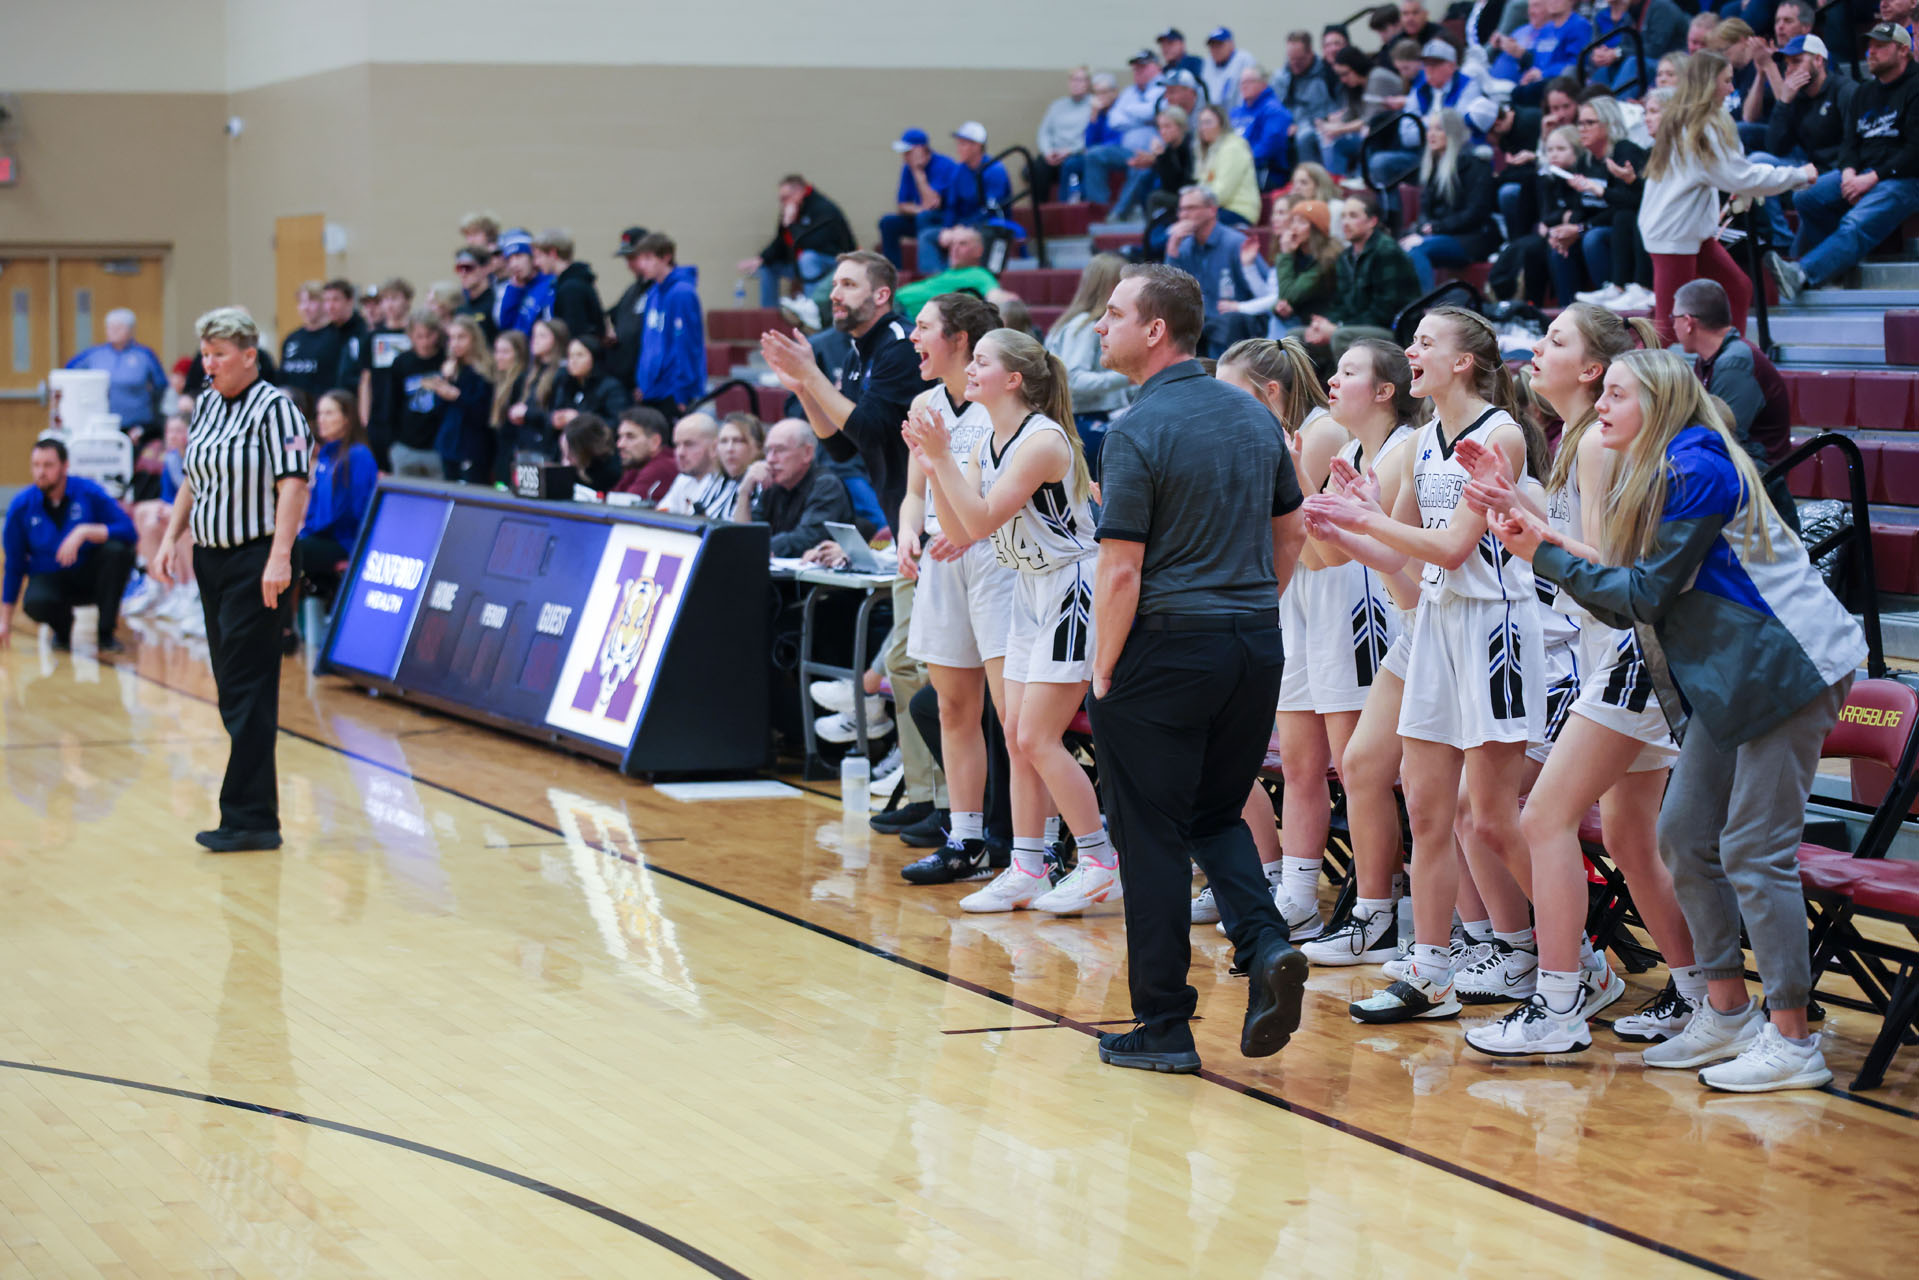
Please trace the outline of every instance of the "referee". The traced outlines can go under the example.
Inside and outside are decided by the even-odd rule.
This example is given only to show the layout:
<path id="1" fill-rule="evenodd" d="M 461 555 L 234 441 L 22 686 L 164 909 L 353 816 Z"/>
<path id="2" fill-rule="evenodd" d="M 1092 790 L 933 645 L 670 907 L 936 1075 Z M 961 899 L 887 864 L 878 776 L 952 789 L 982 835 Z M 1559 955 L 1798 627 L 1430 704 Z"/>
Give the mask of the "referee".
<path id="1" fill-rule="evenodd" d="M 275 754 L 281 659 L 280 597 L 292 581 L 291 552 L 306 509 L 310 443 L 309 425 L 285 394 L 260 377 L 257 325 L 244 309 L 226 306 L 202 315 L 196 327 L 208 385 L 197 401 L 184 460 L 184 475 L 156 560 L 156 577 L 169 584 L 182 578 L 181 538 L 191 524 L 193 573 L 199 585 L 220 711 L 230 738 L 230 755 L 220 795 L 220 826 L 197 834 L 198 843 L 217 853 L 280 847 Z"/>
<path id="2" fill-rule="evenodd" d="M 1200 284 L 1191 276 L 1168 265 L 1128 266 L 1098 325 L 1103 363 L 1140 387 L 1134 406 L 1116 422 L 1103 445 L 1091 716 L 1104 806 L 1121 860 L 1134 1031 L 1101 1035 L 1099 1057 L 1113 1066 L 1196 1073 L 1201 1065 L 1190 1026 L 1197 994 L 1189 983 L 1190 859 L 1205 871 L 1250 987 L 1240 1052 L 1252 1058 L 1277 1053 L 1298 1026 L 1307 960 L 1291 946 L 1241 811 L 1268 744 L 1284 664 L 1276 603 L 1304 543 L 1301 495 L 1278 420 L 1249 395 L 1207 376 L 1193 356 L 1205 320 Z"/>

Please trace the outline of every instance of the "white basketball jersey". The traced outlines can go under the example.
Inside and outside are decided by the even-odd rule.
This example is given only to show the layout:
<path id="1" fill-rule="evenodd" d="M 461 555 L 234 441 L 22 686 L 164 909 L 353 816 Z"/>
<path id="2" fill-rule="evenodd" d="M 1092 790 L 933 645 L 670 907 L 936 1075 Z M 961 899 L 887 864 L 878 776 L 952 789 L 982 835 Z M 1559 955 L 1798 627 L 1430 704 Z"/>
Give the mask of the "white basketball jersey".
<path id="1" fill-rule="evenodd" d="M 925 400 L 925 407 L 932 412 L 947 430 L 950 440 L 950 452 L 954 458 L 963 461 L 974 458 L 981 439 L 991 433 L 992 425 L 990 417 L 982 405 L 969 401 L 953 402 L 945 385 L 935 387 Z M 941 530 L 936 499 L 928 484 L 924 529 L 929 538 Z"/>
<path id="2" fill-rule="evenodd" d="M 1463 500 L 1463 492 L 1471 476 L 1453 453 L 1458 442 L 1469 437 L 1487 447 L 1494 432 L 1503 425 L 1516 425 L 1509 414 L 1491 407 L 1448 443 L 1436 418 L 1419 431 L 1413 478 L 1424 529 L 1448 529 Z M 1422 599 L 1438 602 L 1449 597 L 1488 600 L 1538 599 L 1530 564 L 1511 555 L 1489 530 L 1483 532 L 1475 551 L 1455 570 L 1428 563 L 1421 576 Z"/>
<path id="3" fill-rule="evenodd" d="M 1072 498 L 1069 479 L 1041 484 L 1009 521 L 990 534 L 1000 564 L 1027 573 L 1047 573 L 1097 554 L 1095 524 L 1089 500 Z M 990 430 L 980 441 L 975 458 L 983 492 L 989 492 L 1021 448 L 1048 431 L 1057 433 L 1070 445 L 1067 429 L 1040 413 L 1030 413 L 1002 450 L 996 450 Z"/>

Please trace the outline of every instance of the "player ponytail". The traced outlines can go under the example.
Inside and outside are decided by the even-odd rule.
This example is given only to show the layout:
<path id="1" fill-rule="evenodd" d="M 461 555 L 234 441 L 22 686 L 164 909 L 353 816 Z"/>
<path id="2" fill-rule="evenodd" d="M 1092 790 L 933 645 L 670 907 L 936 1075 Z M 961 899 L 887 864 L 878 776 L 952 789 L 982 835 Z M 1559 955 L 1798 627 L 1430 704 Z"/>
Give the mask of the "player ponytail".
<path id="1" fill-rule="evenodd" d="M 1068 489 L 1075 503 L 1090 498 L 1091 486 L 1089 469 L 1075 421 L 1070 391 L 1068 371 L 1058 356 L 1049 352 L 1032 336 L 1016 329 L 1000 328 L 991 331 L 981 339 L 981 343 L 991 343 L 998 352 L 1007 370 L 1022 376 L 1021 395 L 1027 406 L 1062 426 L 1073 458 Z"/>

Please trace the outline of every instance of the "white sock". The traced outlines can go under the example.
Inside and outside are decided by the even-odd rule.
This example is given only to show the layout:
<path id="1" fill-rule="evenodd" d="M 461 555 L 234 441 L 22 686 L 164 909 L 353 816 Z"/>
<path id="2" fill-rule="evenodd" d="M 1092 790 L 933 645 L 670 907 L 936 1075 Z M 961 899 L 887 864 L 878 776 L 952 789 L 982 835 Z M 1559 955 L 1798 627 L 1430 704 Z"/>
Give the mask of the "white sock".
<path id="1" fill-rule="evenodd" d="M 979 840 L 983 838 L 983 812 L 951 811 L 949 823 L 949 843 L 956 845 L 965 840 Z"/>
<path id="2" fill-rule="evenodd" d="M 1493 927 L 1490 918 L 1472 921 L 1461 921 L 1462 926 L 1475 942 L 1487 942 L 1493 937 Z"/>
<path id="3" fill-rule="evenodd" d="M 1701 966 L 1694 965 L 1671 970 L 1670 975 L 1679 994 L 1696 1009 L 1707 1002 L 1708 984 Z"/>
<path id="4" fill-rule="evenodd" d="M 1090 862 L 1104 869 L 1111 870 L 1116 866 L 1116 857 L 1103 825 L 1091 834 L 1075 837 L 1076 854 L 1081 862 Z"/>
<path id="5" fill-rule="evenodd" d="M 1451 957 L 1447 948 L 1414 944 L 1411 954 L 1416 975 L 1442 989 L 1451 982 L 1453 974 Z"/>
<path id="6" fill-rule="evenodd" d="M 1356 900 L 1354 911 L 1355 916 L 1370 920 L 1385 912 L 1390 912 L 1395 904 L 1394 899 L 1369 899 L 1361 897 Z"/>
<path id="7" fill-rule="evenodd" d="M 1392 879 L 1392 897 L 1395 902 L 1406 895 L 1406 879 L 1404 871 L 1396 871 Z"/>
<path id="8" fill-rule="evenodd" d="M 1302 908 L 1311 907 L 1317 909 L 1317 887 L 1322 859 L 1316 858 L 1307 859 L 1288 857 L 1282 857 L 1280 865 L 1280 881 L 1283 898 L 1290 904 Z"/>
<path id="9" fill-rule="evenodd" d="M 1537 947 L 1534 928 L 1528 927 L 1520 931 L 1509 933 L 1495 931 L 1493 937 L 1514 949 L 1532 952 L 1536 951 Z"/>
<path id="10" fill-rule="evenodd" d="M 1277 891 L 1283 886 L 1284 859 L 1281 860 L 1269 863 L 1262 863 L 1261 869 L 1272 890 Z"/>
<path id="11" fill-rule="evenodd" d="M 1054 815 L 1047 818 L 1045 826 L 1045 840 L 1049 845 L 1059 841 L 1061 829 L 1060 820 L 1058 815 Z"/>
<path id="12" fill-rule="evenodd" d="M 1562 1017 L 1577 1013 L 1583 1007 L 1582 976 L 1579 971 L 1552 971 L 1541 969 L 1537 973 L 1537 992 L 1544 1000 L 1548 1010 Z"/>
<path id="13" fill-rule="evenodd" d="M 1044 852 L 1045 845 L 1041 837 L 1016 837 L 1013 841 L 1011 857 L 1013 865 L 1030 876 L 1039 877 L 1045 875 Z"/>
<path id="14" fill-rule="evenodd" d="M 1583 969 L 1596 971 L 1606 964 L 1598 954 L 1593 947 L 1591 939 L 1582 933 L 1581 938 L 1581 945 L 1580 962 Z"/>

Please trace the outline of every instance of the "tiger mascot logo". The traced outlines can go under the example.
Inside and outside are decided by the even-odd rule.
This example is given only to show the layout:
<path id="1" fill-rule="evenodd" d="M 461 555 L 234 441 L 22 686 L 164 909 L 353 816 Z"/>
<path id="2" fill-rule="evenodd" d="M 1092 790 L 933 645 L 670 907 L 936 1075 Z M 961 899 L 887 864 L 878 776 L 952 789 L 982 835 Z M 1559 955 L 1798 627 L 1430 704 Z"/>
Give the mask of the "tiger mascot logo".
<path id="1" fill-rule="evenodd" d="M 656 607 L 664 593 L 653 578 L 648 576 L 628 580 L 624 586 L 612 620 L 600 647 L 597 669 L 600 685 L 594 708 L 594 715 L 604 716 L 617 690 L 631 677 L 646 647 Z"/>

